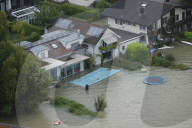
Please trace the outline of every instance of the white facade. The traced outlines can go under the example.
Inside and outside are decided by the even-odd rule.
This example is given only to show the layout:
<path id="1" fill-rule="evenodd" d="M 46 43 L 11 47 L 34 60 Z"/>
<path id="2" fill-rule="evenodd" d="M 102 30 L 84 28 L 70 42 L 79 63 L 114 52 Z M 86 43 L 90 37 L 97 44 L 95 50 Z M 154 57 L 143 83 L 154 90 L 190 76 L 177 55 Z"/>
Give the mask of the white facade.
<path id="1" fill-rule="evenodd" d="M 144 28 L 146 29 L 142 29 L 139 27 L 142 27 L 138 24 L 134 24 L 134 25 L 131 23 L 129 23 L 133 25 L 128 25 L 128 24 L 122 21 L 122 24 L 117 24 L 115 19 L 113 18 L 109 18 L 108 16 L 107 21 L 108 26 L 114 28 L 122 30 L 127 31 L 138 34 L 141 33 L 147 33 L 147 27 Z"/>
<path id="2" fill-rule="evenodd" d="M 97 65 L 101 64 L 101 59 L 98 55 L 97 57 L 97 54 L 102 54 L 102 53 L 99 49 L 99 47 L 103 45 L 103 40 L 110 37 L 115 37 L 117 40 L 118 36 L 119 35 L 117 35 L 113 32 L 111 30 L 107 29 L 96 45 L 87 44 L 88 46 L 87 53 L 92 55 L 93 58 L 94 56 L 94 64 Z M 111 52 L 112 56 L 111 54 L 112 58 L 118 57 L 119 55 L 119 51 L 117 46 L 115 50 L 114 48 Z"/>

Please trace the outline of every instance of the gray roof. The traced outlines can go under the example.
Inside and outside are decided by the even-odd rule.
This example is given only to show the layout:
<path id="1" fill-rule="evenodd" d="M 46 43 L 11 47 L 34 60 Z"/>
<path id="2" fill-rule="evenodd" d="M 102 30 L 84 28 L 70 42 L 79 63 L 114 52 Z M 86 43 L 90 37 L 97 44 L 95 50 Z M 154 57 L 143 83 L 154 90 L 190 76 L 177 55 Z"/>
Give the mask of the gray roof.
<path id="1" fill-rule="evenodd" d="M 30 51 L 35 55 L 36 55 L 40 52 L 47 50 L 49 50 L 49 48 L 45 46 L 41 45 L 40 45 L 30 48 Z"/>
<path id="2" fill-rule="evenodd" d="M 69 35 L 65 37 L 63 37 L 57 40 L 62 43 L 67 43 L 72 41 L 77 40 L 81 38 L 85 38 L 86 37 L 82 35 L 74 32 Z"/>
<path id="3" fill-rule="evenodd" d="M 160 2 L 149 0 L 119 0 L 118 2 L 111 7 L 105 10 L 100 14 L 107 17 L 115 18 L 127 21 L 138 24 L 148 26 L 152 25 L 155 22 L 159 19 L 166 14 L 176 6 L 176 4 L 170 4 L 174 2 L 172 2 L 168 4 L 165 2 Z M 145 3 L 149 4 L 145 7 L 145 13 L 142 15 L 140 15 L 139 10 L 139 5 L 143 4 L 141 3 Z M 178 3 L 177 6 L 179 6 Z"/>
<path id="4" fill-rule="evenodd" d="M 118 35 L 122 37 L 117 39 L 119 40 L 118 41 L 122 42 L 136 37 L 140 36 L 140 34 L 137 34 L 125 31 L 117 29 L 112 28 L 108 28 L 117 34 Z"/>

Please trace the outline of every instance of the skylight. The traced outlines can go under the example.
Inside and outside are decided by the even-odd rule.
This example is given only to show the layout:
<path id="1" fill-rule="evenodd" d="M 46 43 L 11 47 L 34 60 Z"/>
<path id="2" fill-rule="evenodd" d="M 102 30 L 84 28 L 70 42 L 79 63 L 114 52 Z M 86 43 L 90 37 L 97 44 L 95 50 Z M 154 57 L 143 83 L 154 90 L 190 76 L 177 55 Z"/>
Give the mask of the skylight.
<path id="1" fill-rule="evenodd" d="M 51 44 L 51 46 L 55 49 L 59 47 L 55 44 Z"/>

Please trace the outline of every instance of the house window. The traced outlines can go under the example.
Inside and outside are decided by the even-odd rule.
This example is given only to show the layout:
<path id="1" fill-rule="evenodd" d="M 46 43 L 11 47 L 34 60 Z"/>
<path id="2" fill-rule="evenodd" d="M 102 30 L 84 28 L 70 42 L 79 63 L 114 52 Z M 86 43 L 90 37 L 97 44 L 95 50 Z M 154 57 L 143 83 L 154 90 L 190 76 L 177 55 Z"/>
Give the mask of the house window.
<path id="1" fill-rule="evenodd" d="M 77 43 L 76 41 L 76 43 L 71 44 L 71 48 L 74 49 L 78 48 L 80 46 L 78 41 Z"/>
<path id="2" fill-rule="evenodd" d="M 140 25 L 140 30 L 146 30 L 146 27 L 144 25 Z"/>
<path id="3" fill-rule="evenodd" d="M 45 53 L 43 53 L 45 52 L 41 53 L 41 59 L 44 59 L 45 57 Z"/>
<path id="4" fill-rule="evenodd" d="M 185 20 L 186 18 L 186 13 L 184 12 L 182 12 L 182 19 Z"/>
<path id="5" fill-rule="evenodd" d="M 125 50 L 125 46 L 122 46 L 122 50 Z"/>
<path id="6" fill-rule="evenodd" d="M 166 26 L 167 24 L 167 17 L 165 18 L 163 18 L 162 21 L 163 26 Z"/>
<path id="7" fill-rule="evenodd" d="M 103 40 L 103 47 L 106 47 L 107 45 Z"/>
<path id="8" fill-rule="evenodd" d="M 122 25 L 122 20 L 116 19 L 115 18 L 115 23 L 121 25 Z"/>
<path id="9" fill-rule="evenodd" d="M 80 71 L 80 63 L 76 63 L 78 64 L 74 64 L 74 71 L 75 73 L 79 73 Z"/>
<path id="10" fill-rule="evenodd" d="M 179 14 L 175 15 L 175 21 L 178 21 L 179 19 Z"/>
<path id="11" fill-rule="evenodd" d="M 153 23 L 152 27 L 152 31 L 153 30 L 157 29 L 157 23 L 155 23 L 157 22 Z"/>
<path id="12" fill-rule="evenodd" d="M 65 78 L 67 74 L 66 73 L 66 68 L 62 68 L 64 69 L 61 69 L 61 75 L 62 79 L 64 76 Z"/>
<path id="13" fill-rule="evenodd" d="M 146 40 L 145 36 L 141 36 L 140 39 L 142 41 L 146 41 Z"/>
<path id="14" fill-rule="evenodd" d="M 51 46 L 55 49 L 59 47 L 55 44 L 51 44 Z"/>

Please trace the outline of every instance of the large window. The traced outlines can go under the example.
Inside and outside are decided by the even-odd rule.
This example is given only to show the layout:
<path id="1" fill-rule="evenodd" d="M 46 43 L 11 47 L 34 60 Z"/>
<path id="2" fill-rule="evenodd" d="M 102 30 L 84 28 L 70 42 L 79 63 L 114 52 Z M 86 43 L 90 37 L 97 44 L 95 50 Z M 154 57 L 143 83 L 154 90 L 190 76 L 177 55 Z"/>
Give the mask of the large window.
<path id="1" fill-rule="evenodd" d="M 62 78 L 67 76 L 66 72 L 66 68 L 62 68 L 61 71 L 61 76 Z"/>
<path id="2" fill-rule="evenodd" d="M 163 18 L 162 21 L 163 26 L 166 26 L 167 24 L 167 17 L 165 18 Z"/>
<path id="3" fill-rule="evenodd" d="M 146 30 L 146 26 L 142 25 L 140 25 L 140 30 Z"/>
<path id="4" fill-rule="evenodd" d="M 76 63 L 78 64 L 74 64 L 74 71 L 75 73 L 79 73 L 80 71 L 80 63 Z"/>
<path id="5" fill-rule="evenodd" d="M 122 25 L 122 20 L 116 19 L 115 18 L 115 23 L 121 25 Z"/>
<path id="6" fill-rule="evenodd" d="M 1 10 L 5 11 L 6 9 L 5 1 L 4 0 L 0 0 L 0 12 Z"/>
<path id="7" fill-rule="evenodd" d="M 72 75 L 73 73 L 73 67 L 71 66 L 69 66 L 65 69 L 67 69 L 67 75 Z"/>
<path id="8" fill-rule="evenodd" d="M 175 15 L 175 21 L 178 21 L 179 19 L 179 14 Z"/>

